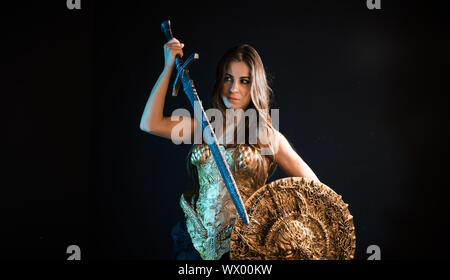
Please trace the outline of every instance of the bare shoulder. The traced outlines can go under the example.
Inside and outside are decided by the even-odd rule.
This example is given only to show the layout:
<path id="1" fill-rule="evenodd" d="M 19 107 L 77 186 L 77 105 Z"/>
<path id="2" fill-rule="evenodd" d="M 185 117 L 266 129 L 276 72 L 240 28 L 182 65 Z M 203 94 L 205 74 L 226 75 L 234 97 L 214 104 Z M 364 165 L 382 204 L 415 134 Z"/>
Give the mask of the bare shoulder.
<path id="1" fill-rule="evenodd" d="M 275 129 L 271 130 L 271 132 L 267 132 L 265 140 L 264 138 L 258 138 L 258 146 L 264 149 L 271 149 L 272 153 L 271 153 L 275 158 L 286 151 L 286 149 L 290 147 L 290 145 L 288 141 L 284 135 L 279 131 Z"/>
<path id="2" fill-rule="evenodd" d="M 275 129 L 276 134 L 275 132 L 275 140 L 278 144 L 279 145 L 284 145 L 288 144 L 289 146 L 289 141 L 287 139 L 280 131 L 276 130 Z"/>
<path id="3" fill-rule="evenodd" d="M 297 153 L 291 144 L 291 143 L 281 132 L 277 131 L 276 131 L 274 139 L 275 139 L 276 146 L 274 147 L 275 151 L 275 160 L 280 163 L 281 162 L 288 160 L 288 161 L 298 157 Z"/>

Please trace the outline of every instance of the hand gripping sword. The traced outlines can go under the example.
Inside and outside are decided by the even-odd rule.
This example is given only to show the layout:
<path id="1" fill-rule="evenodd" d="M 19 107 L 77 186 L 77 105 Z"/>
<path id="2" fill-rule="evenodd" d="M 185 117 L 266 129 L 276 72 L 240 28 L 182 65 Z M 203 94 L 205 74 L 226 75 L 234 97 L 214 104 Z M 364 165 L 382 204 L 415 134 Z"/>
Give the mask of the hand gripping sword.
<path id="1" fill-rule="evenodd" d="M 172 96 L 177 96 L 179 87 L 179 81 L 181 81 L 185 93 L 194 109 L 195 114 L 194 115 L 199 124 L 201 125 L 205 140 L 209 147 L 224 183 L 239 215 L 247 226 L 249 222 L 247 213 L 235 181 L 231 173 L 228 165 L 221 150 L 219 148 L 217 139 L 197 93 L 193 81 L 190 77 L 187 67 L 189 63 L 199 58 L 198 54 L 194 52 L 184 63 L 179 55 L 175 58 L 177 73 L 173 87 Z M 161 28 L 165 36 L 168 41 L 173 38 L 170 22 L 169 19 L 161 24 Z M 200 110 L 195 110 L 197 105 Z"/>

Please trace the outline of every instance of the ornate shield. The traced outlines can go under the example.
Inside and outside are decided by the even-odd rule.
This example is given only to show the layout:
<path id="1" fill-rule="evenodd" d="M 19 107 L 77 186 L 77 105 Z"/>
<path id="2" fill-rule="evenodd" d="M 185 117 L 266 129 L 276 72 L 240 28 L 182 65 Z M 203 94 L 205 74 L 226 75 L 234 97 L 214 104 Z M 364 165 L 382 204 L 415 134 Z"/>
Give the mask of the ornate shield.
<path id="1" fill-rule="evenodd" d="M 238 260 L 265 260 L 302 259 L 306 260 L 325 259 L 353 259 L 356 245 L 355 229 L 352 216 L 349 212 L 348 205 L 344 203 L 341 196 L 337 194 L 330 188 L 322 183 L 305 178 L 297 177 L 288 177 L 271 182 L 258 190 L 246 201 L 245 206 L 248 212 L 250 223 L 248 227 L 239 219 L 236 223 L 232 234 L 230 258 Z"/>

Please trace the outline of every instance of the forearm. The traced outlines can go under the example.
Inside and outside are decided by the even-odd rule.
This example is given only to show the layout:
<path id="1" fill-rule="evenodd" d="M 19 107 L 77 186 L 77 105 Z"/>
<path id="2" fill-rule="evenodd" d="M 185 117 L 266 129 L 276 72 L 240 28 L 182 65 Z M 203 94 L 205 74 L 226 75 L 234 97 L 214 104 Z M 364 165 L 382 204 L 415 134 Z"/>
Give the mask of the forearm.
<path id="1" fill-rule="evenodd" d="M 277 134 L 278 136 L 276 141 L 278 141 L 278 150 L 275 156 L 276 161 L 282 169 L 288 176 L 309 178 L 316 181 L 320 181 L 313 171 L 308 165 L 292 147 L 287 140 L 282 134 L 278 132 Z"/>
<path id="2" fill-rule="evenodd" d="M 316 181 L 319 181 L 318 177 L 316 175 L 313 171 L 308 165 L 307 163 L 302 160 L 299 156 L 296 162 L 297 162 L 297 164 L 293 166 L 292 170 L 289 170 L 293 173 L 290 176 L 302 177 L 309 178 Z"/>
<path id="3" fill-rule="evenodd" d="M 169 84 L 171 75 L 174 67 L 165 67 L 154 86 L 149 97 L 144 110 L 140 123 L 140 128 L 145 131 L 149 132 L 157 126 L 163 119 L 163 112 L 165 101 L 166 96 Z"/>
<path id="4" fill-rule="evenodd" d="M 302 177 L 309 178 L 314 180 L 319 181 L 319 180 L 313 171 L 308 165 L 300 156 L 295 153 L 296 154 L 292 153 L 290 154 L 278 159 L 278 163 L 283 170 L 288 176 L 297 177 Z"/>

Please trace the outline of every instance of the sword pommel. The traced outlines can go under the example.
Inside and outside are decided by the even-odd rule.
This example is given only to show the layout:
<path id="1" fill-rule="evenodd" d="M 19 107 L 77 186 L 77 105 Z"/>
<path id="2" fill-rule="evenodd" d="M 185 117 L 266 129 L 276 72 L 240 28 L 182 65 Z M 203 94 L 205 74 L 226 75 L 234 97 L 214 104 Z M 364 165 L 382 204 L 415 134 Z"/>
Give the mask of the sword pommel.
<path id="1" fill-rule="evenodd" d="M 162 32 L 163 32 L 167 40 L 168 41 L 169 41 L 173 38 L 173 34 L 172 33 L 170 20 L 165 20 L 161 25 Z"/>

